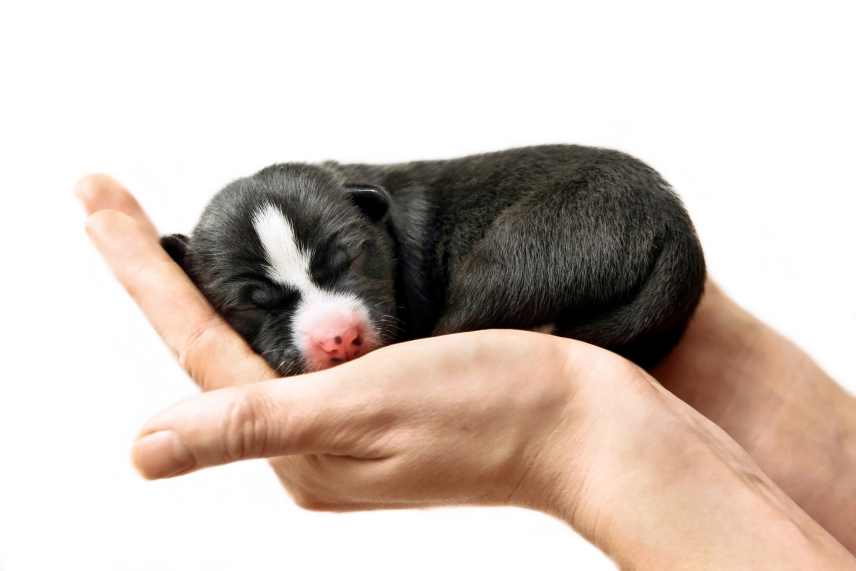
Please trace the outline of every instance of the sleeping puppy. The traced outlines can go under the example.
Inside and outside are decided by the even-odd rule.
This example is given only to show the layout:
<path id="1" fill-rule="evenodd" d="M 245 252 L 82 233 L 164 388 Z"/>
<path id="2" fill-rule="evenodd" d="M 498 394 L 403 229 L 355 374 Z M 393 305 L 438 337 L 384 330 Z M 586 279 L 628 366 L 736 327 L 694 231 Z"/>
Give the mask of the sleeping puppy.
<path id="1" fill-rule="evenodd" d="M 190 237 L 176 234 L 162 238 L 162 245 L 222 315 L 270 365 L 285 375 L 326 368 L 356 358 L 380 346 L 412 338 L 489 328 L 534 329 L 598 344 L 650 369 L 676 344 L 699 300 L 705 279 L 705 262 L 692 222 L 669 185 L 652 168 L 621 152 L 578 146 L 557 145 L 530 147 L 447 160 L 385 165 L 345 164 L 278 164 L 230 184 L 213 198 Z"/>

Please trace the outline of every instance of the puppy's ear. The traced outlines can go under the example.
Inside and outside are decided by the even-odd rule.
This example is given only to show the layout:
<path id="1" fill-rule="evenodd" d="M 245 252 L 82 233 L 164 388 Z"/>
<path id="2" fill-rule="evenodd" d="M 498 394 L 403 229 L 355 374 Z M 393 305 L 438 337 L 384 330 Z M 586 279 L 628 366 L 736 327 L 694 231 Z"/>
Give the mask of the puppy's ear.
<path id="1" fill-rule="evenodd" d="M 388 212 L 391 198 L 388 192 L 381 187 L 373 185 L 357 183 L 347 183 L 345 188 L 353 202 L 374 222 L 380 222 L 385 218 Z"/>
<path id="2" fill-rule="evenodd" d="M 162 247 L 176 263 L 186 271 L 186 254 L 189 243 L 189 239 L 186 235 L 180 234 L 173 234 L 164 236 L 159 240 Z"/>

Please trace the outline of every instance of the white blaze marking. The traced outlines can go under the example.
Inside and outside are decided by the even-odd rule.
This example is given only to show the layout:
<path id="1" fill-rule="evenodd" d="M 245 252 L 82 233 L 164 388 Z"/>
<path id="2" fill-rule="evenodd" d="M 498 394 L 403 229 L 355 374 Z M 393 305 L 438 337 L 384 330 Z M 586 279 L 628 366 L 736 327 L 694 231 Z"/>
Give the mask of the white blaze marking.
<path id="1" fill-rule="evenodd" d="M 264 249 L 268 265 L 266 273 L 274 281 L 298 289 L 302 294 L 315 286 L 311 281 L 310 266 L 311 253 L 301 248 L 297 243 L 292 225 L 279 208 L 271 204 L 267 204 L 258 210 L 253 217 L 253 225 Z"/>
<path id="2" fill-rule="evenodd" d="M 297 289 L 302 297 L 292 317 L 292 330 L 296 333 L 294 337 L 297 346 L 305 356 L 309 340 L 308 333 L 324 320 L 341 314 L 356 315 L 366 327 L 367 342 L 374 342 L 377 336 L 370 322 L 367 308 L 355 295 L 325 290 L 313 282 L 310 269 L 311 251 L 301 248 L 297 242 L 292 224 L 279 208 L 272 204 L 265 204 L 253 215 L 253 225 L 263 247 L 267 264 L 265 271 L 272 281 Z"/>

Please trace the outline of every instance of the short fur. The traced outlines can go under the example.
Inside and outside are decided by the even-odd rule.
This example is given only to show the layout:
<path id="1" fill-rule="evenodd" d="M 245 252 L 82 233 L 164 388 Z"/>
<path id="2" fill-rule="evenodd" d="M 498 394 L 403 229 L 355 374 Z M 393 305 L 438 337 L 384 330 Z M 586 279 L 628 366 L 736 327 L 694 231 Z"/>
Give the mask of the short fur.
<path id="1" fill-rule="evenodd" d="M 653 367 L 676 344 L 700 299 L 705 279 L 705 261 L 693 225 L 677 196 L 655 170 L 618 151 L 578 146 L 552 145 L 516 149 L 455 159 L 386 165 L 324 163 L 318 165 L 280 164 L 233 182 L 212 199 L 190 239 L 180 235 L 165 237 L 162 243 L 224 317 L 273 366 L 285 375 L 306 369 L 289 323 L 299 296 L 294 290 L 272 283 L 264 273 L 264 251 L 251 224 L 261 204 L 275 204 L 290 221 L 297 241 L 312 253 L 312 280 L 324 289 L 354 295 L 364 303 L 382 344 L 432 335 L 489 328 L 538 328 L 552 324 L 555 334 L 590 342 L 618 353 L 645 367 Z"/>

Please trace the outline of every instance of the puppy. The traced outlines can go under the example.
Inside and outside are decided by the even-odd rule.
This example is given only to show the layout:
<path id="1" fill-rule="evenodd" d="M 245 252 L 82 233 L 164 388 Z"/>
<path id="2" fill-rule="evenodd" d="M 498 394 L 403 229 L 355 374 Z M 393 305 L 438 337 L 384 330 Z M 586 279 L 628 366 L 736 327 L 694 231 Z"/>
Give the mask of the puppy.
<path id="1" fill-rule="evenodd" d="M 660 361 L 679 339 L 701 296 L 706 275 L 703 253 L 691 221 L 677 196 L 659 174 L 638 160 L 617 151 L 578 146 L 556 145 L 529 147 L 454 159 L 385 165 L 349 164 L 278 164 L 229 184 L 212 199 L 190 237 L 177 234 L 164 237 L 161 243 L 226 320 L 273 367 L 284 375 L 322 369 L 347 361 L 383 345 L 420 337 L 489 328 L 534 329 L 598 344 L 648 368 Z"/>

